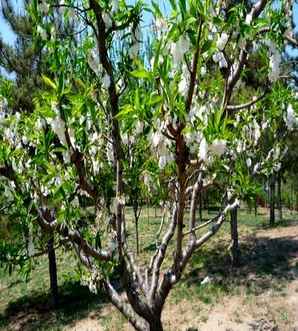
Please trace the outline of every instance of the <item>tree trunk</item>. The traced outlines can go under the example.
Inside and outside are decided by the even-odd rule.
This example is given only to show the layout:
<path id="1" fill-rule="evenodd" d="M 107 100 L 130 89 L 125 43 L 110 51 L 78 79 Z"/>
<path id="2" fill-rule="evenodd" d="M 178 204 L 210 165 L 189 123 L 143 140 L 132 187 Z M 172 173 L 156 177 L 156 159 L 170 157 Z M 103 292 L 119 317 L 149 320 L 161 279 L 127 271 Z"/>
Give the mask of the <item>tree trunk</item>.
<path id="1" fill-rule="evenodd" d="M 202 192 L 200 192 L 199 197 L 199 212 L 200 222 L 203 222 L 202 210 L 203 206 L 202 196 Z"/>
<path id="2" fill-rule="evenodd" d="M 163 331 L 163 328 L 160 316 L 157 316 L 149 322 L 149 330 L 152 331 Z"/>
<path id="3" fill-rule="evenodd" d="M 257 198 L 255 198 L 254 203 L 255 219 L 256 217 L 257 219 L 257 206 L 258 208 L 257 202 Z"/>
<path id="4" fill-rule="evenodd" d="M 269 178 L 269 190 L 270 208 L 270 217 L 269 222 L 272 227 L 275 223 L 275 176 L 273 173 Z"/>
<path id="5" fill-rule="evenodd" d="M 58 288 L 57 273 L 56 258 L 54 246 L 54 237 L 52 234 L 47 244 L 48 250 L 49 270 L 50 280 L 50 287 L 52 296 L 52 300 L 54 307 L 57 307 L 58 303 Z"/>
<path id="6" fill-rule="evenodd" d="M 138 220 L 136 217 L 135 221 L 135 225 L 136 237 L 136 249 L 138 255 L 139 253 L 139 237 L 138 224 Z"/>
<path id="7" fill-rule="evenodd" d="M 281 187 L 282 183 L 281 182 L 281 177 L 282 177 L 280 172 L 278 173 L 277 184 L 277 200 L 279 216 L 279 221 L 282 221 L 282 204 Z"/>
<path id="8" fill-rule="evenodd" d="M 231 219 L 230 221 L 231 229 L 230 227 L 231 233 L 231 254 L 232 264 L 234 267 L 238 267 L 240 264 L 240 253 L 238 237 L 238 229 L 237 212 L 237 208 L 235 208 L 230 211 L 230 215 Z"/>
<path id="9" fill-rule="evenodd" d="M 138 211 L 138 205 L 134 204 L 133 208 L 135 221 L 135 227 L 136 243 L 136 251 L 138 255 L 139 253 L 139 238 L 138 223 L 140 214 L 139 216 Z"/>

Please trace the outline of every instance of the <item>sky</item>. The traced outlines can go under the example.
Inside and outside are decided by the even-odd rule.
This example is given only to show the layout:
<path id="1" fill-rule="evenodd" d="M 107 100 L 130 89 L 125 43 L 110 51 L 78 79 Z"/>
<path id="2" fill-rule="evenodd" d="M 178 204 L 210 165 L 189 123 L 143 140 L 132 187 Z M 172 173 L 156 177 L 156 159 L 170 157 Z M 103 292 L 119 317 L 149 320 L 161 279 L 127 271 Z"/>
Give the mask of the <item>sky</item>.
<path id="1" fill-rule="evenodd" d="M 7 25 L 2 15 L 2 11 L 1 9 L 0 18 L 0 34 L 4 41 L 8 43 L 13 44 L 15 40 L 15 36 L 11 30 L 8 24 Z M 21 11 L 23 1 L 21 0 L 12 0 L 12 4 L 13 3 L 16 10 L 17 11 Z M 2 6 L 0 1 L 0 7 L 2 10 L 1 6 Z"/>
<path id="2" fill-rule="evenodd" d="M 13 44 L 15 40 L 15 36 L 8 25 L 5 21 L 1 13 L 0 14 L 0 35 L 4 40 L 6 42 L 10 44 Z M 298 33 L 298 9 L 298 4 L 294 4 L 294 22 L 297 22 L 295 25 L 296 25 L 296 27 L 295 32 Z M 14 3 L 15 8 L 17 11 L 21 11 L 22 9 L 23 0 L 12 0 L 13 5 Z M 161 7 L 166 6 L 164 0 L 159 1 Z M 298 55 L 298 50 L 294 53 Z M 0 3 L 0 8 L 1 6 L 1 1 Z M 294 52 L 293 51 L 290 50 L 290 52 Z"/>

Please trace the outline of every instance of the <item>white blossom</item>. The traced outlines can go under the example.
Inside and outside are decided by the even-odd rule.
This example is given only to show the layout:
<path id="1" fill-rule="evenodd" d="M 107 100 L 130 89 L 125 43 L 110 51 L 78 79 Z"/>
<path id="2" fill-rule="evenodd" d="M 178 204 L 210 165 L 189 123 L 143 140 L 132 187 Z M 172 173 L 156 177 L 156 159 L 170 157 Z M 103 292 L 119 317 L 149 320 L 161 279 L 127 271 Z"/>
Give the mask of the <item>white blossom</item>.
<path id="1" fill-rule="evenodd" d="M 17 144 L 16 143 L 16 136 L 14 132 L 11 128 L 7 127 L 9 128 L 5 128 L 4 131 L 3 136 L 4 134 L 4 139 L 11 143 L 13 145 Z"/>
<path id="2" fill-rule="evenodd" d="M 246 16 L 245 23 L 248 25 L 250 25 L 253 19 L 252 14 L 250 13 Z"/>
<path id="3" fill-rule="evenodd" d="M 67 145 L 66 139 L 65 136 L 65 130 L 66 130 L 64 121 L 62 119 L 59 114 L 58 115 L 57 113 L 57 109 L 55 109 L 56 105 L 52 105 L 52 108 L 54 108 L 54 111 L 57 115 L 54 118 L 52 118 L 48 119 L 48 122 L 51 127 L 51 128 L 56 135 L 57 135 L 59 139 L 62 144 Z"/>
<path id="4" fill-rule="evenodd" d="M 207 160 L 208 150 L 208 144 L 205 138 L 206 137 L 203 137 L 200 143 L 199 150 L 199 156 L 200 160 L 205 161 Z"/>
<path id="5" fill-rule="evenodd" d="M 68 150 L 67 150 L 63 152 L 63 159 L 66 164 L 70 163 L 71 159 L 70 154 Z"/>
<path id="6" fill-rule="evenodd" d="M 261 135 L 260 127 L 256 120 L 254 119 L 253 123 L 254 127 L 254 141 L 255 145 L 257 144 L 259 139 L 260 139 Z"/>
<path id="7" fill-rule="evenodd" d="M 137 121 L 136 125 L 135 126 L 135 132 L 136 134 L 140 134 L 143 133 L 144 125 L 144 123 L 140 121 Z"/>
<path id="8" fill-rule="evenodd" d="M 259 169 L 260 164 L 258 163 L 256 163 L 253 169 L 253 174 L 256 174 Z"/>
<path id="9" fill-rule="evenodd" d="M 273 82 L 277 81 L 280 75 L 280 70 L 281 56 L 279 52 L 274 52 L 270 57 L 270 64 L 269 64 L 271 71 L 268 77 L 271 82 Z"/>
<path id="10" fill-rule="evenodd" d="M 41 27 L 42 26 L 37 26 L 37 33 L 41 38 L 43 40 L 47 40 L 47 34 L 46 30 Z"/>
<path id="11" fill-rule="evenodd" d="M 297 122 L 297 118 L 294 111 L 293 107 L 290 103 L 287 108 L 287 112 L 285 116 L 284 115 L 284 120 L 288 129 L 288 130 L 292 131 Z"/>
<path id="12" fill-rule="evenodd" d="M 45 128 L 46 123 L 45 122 L 43 119 L 39 118 L 38 118 L 36 122 L 35 126 L 37 130 L 43 130 L 41 129 Z"/>
<path id="13" fill-rule="evenodd" d="M 217 41 L 216 45 L 219 50 L 222 51 L 225 47 L 227 43 L 229 38 L 228 34 L 224 32 L 225 33 L 222 33 Z"/>
<path id="14" fill-rule="evenodd" d="M 223 53 L 222 52 L 219 52 L 215 53 L 212 57 L 213 61 L 216 63 L 218 63 L 220 68 L 227 68 L 228 66 L 228 64 Z"/>
<path id="15" fill-rule="evenodd" d="M 186 95 L 187 90 L 188 86 L 188 82 L 187 77 L 186 77 L 183 75 L 181 80 L 178 86 L 178 90 L 181 95 Z"/>
<path id="16" fill-rule="evenodd" d="M 249 158 L 246 160 L 246 164 L 248 168 L 250 168 L 252 164 L 252 162 L 251 158 Z"/>
<path id="17" fill-rule="evenodd" d="M 97 76 L 99 76 L 102 70 L 102 67 L 100 63 L 99 64 L 99 59 L 97 53 L 95 49 L 91 50 L 93 51 L 90 51 L 87 57 L 87 61 L 89 66 L 94 72 Z"/>
<path id="18" fill-rule="evenodd" d="M 269 60 L 269 66 L 270 72 L 268 76 L 268 79 L 272 82 L 273 82 L 277 81 L 280 75 L 280 64 L 282 59 L 279 51 L 275 44 L 270 40 L 266 40 L 262 42 L 269 48 L 270 55 Z"/>
<path id="19" fill-rule="evenodd" d="M 174 42 L 172 43 L 170 47 L 170 51 L 172 55 L 173 59 L 173 64 L 176 68 L 180 66 L 182 62 L 185 53 L 186 54 L 189 50 L 190 46 L 190 42 L 189 41 L 186 37 L 182 36 L 180 36 L 180 37 L 176 43 Z"/>
<path id="20" fill-rule="evenodd" d="M 155 131 L 151 137 L 153 147 L 157 147 L 160 143 L 162 139 L 162 134 L 160 132 L 156 131 L 156 133 Z"/>
<path id="21" fill-rule="evenodd" d="M 200 73 L 203 78 L 206 74 L 207 72 L 207 70 L 205 66 L 204 66 L 202 66 L 200 70 Z"/>

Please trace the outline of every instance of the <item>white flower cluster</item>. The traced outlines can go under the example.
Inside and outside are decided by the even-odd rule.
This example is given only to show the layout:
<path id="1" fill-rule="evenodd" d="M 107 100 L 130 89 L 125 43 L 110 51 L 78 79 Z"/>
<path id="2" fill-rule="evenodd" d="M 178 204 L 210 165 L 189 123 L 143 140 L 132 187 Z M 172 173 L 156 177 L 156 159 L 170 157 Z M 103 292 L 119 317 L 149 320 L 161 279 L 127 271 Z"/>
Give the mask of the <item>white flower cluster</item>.
<path id="1" fill-rule="evenodd" d="M 111 78 L 109 74 L 103 69 L 102 65 L 99 61 L 99 57 L 95 48 L 93 50 L 89 52 L 87 59 L 88 64 L 89 66 L 98 77 L 102 76 L 102 86 L 106 89 L 108 89 L 110 87 L 111 83 Z"/>
<path id="2" fill-rule="evenodd" d="M 4 121 L 7 113 L 8 107 L 8 103 L 6 98 L 2 98 L 1 100 L 0 98 L 0 124 Z"/>
<path id="3" fill-rule="evenodd" d="M 66 126 L 65 128 L 65 123 L 61 117 L 56 103 L 52 103 L 52 110 L 54 111 L 55 115 L 55 117 L 53 118 L 49 118 L 47 119 L 48 123 L 51 127 L 52 131 L 57 135 L 60 141 L 63 145 L 67 145 L 67 144 L 65 136 Z"/>
<path id="4" fill-rule="evenodd" d="M 293 130 L 295 126 L 297 126 L 298 123 L 298 119 L 297 115 L 296 115 L 292 105 L 290 103 L 287 108 L 287 111 L 285 115 L 284 116 L 284 120 L 286 124 L 288 130 L 291 131 Z"/>
<path id="5" fill-rule="evenodd" d="M 47 32 L 44 28 L 39 25 L 38 24 L 36 32 L 38 33 L 36 34 L 40 36 L 42 40 L 47 40 Z"/>
<path id="6" fill-rule="evenodd" d="M 189 122 L 193 124 L 197 119 L 201 121 L 204 125 L 206 125 L 208 121 L 208 117 L 210 114 L 212 110 L 212 105 L 214 104 L 210 103 L 209 105 L 201 105 L 198 103 L 194 103 L 189 112 L 188 117 Z"/>
<path id="7" fill-rule="evenodd" d="M 179 68 L 182 63 L 184 56 L 189 50 L 190 48 L 190 43 L 186 36 L 180 36 L 180 37 L 177 42 L 175 42 L 171 43 L 170 47 L 170 51 L 173 59 L 173 64 L 174 68 Z"/>
<path id="8" fill-rule="evenodd" d="M 158 130 L 154 132 L 151 136 L 151 144 L 153 148 L 157 153 L 159 160 L 159 166 L 160 168 L 164 168 L 168 162 L 173 161 L 174 157 L 169 148 L 170 148 L 171 145 L 168 139 L 163 135 L 162 131 L 167 129 L 164 127 L 166 126 L 164 122 L 157 120 L 157 124 L 156 126 Z"/>
<path id="9" fill-rule="evenodd" d="M 213 61 L 216 63 L 218 63 L 220 68 L 227 68 L 228 66 L 227 60 L 226 59 L 223 53 L 224 52 L 219 52 L 215 53 L 212 57 Z"/>
<path id="10" fill-rule="evenodd" d="M 228 41 L 229 37 L 227 33 L 223 32 L 218 39 L 216 43 L 216 45 L 219 50 L 219 51 L 223 51 Z"/>
<path id="11" fill-rule="evenodd" d="M 275 82 L 279 79 L 280 73 L 281 72 L 280 65 L 282 60 L 281 55 L 278 49 L 275 44 L 271 41 L 270 40 L 266 40 L 264 43 L 269 49 L 270 55 L 269 60 L 269 64 L 270 72 L 268 76 L 268 78 L 271 82 Z"/>
<path id="12" fill-rule="evenodd" d="M 238 142 L 237 152 L 243 152 L 248 147 L 251 142 L 252 146 L 257 146 L 258 143 L 261 136 L 261 128 L 255 118 L 251 122 L 243 127 L 243 137 L 245 141 L 242 141 Z M 247 142 L 248 144 L 245 143 Z"/>
<path id="13" fill-rule="evenodd" d="M 181 79 L 178 86 L 178 90 L 181 95 L 186 96 L 187 91 L 189 86 L 190 77 L 188 69 L 186 65 L 184 64 L 183 63 L 182 70 Z"/>

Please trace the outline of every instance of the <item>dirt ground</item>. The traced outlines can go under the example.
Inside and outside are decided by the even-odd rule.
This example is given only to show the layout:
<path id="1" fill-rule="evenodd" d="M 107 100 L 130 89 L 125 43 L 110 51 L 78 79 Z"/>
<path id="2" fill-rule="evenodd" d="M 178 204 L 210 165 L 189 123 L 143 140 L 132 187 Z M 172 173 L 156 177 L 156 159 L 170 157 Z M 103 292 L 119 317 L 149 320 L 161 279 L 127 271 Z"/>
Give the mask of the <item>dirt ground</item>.
<path id="1" fill-rule="evenodd" d="M 258 232 L 253 240 L 259 246 L 266 250 L 269 243 L 279 249 L 278 242 L 281 241 L 289 246 L 289 256 L 283 257 L 289 261 L 289 266 L 287 270 L 283 272 L 283 279 L 280 280 L 280 286 L 277 290 L 274 286 L 269 286 L 259 294 L 254 295 L 247 294 L 244 288 L 239 287 L 240 294 L 235 295 L 225 296 L 215 304 L 209 305 L 184 299 L 177 304 L 169 303 L 166 306 L 163 315 L 163 321 L 166 330 L 171 331 L 178 330 L 184 331 L 189 330 L 196 331 L 298 331 L 298 223 L 287 227 L 262 230 Z M 76 324 L 66 328 L 67 331 L 99 331 L 103 330 L 114 331 L 119 331 L 119 314 L 111 307 L 107 307 L 101 311 L 100 315 L 91 315 Z M 247 282 L 252 283 L 257 282 L 259 277 L 250 269 L 247 273 Z M 106 316 L 110 316 L 108 324 L 104 328 L 101 324 L 101 319 Z M 122 330 L 128 331 L 132 330 L 128 324 L 124 323 L 121 327 Z M 248 241 L 252 238 L 246 238 Z"/>
<path id="2" fill-rule="evenodd" d="M 163 320 L 165 331 L 298 331 L 298 221 L 288 226 L 281 226 L 271 229 L 262 229 L 252 234 L 247 234 L 240 238 L 241 248 L 245 253 L 243 257 L 244 262 L 242 267 L 222 279 L 211 274 L 211 284 L 231 282 L 229 290 L 212 303 L 203 302 L 192 295 L 177 299 L 177 294 L 171 294 L 163 312 Z M 36 312 L 29 307 L 26 312 L 20 311 L 12 316 L 9 324 L 3 330 L 20 330 L 24 331 L 39 330 L 32 327 L 32 320 L 42 319 L 43 314 L 48 314 L 47 325 L 43 330 L 90 331 L 132 331 L 132 329 L 117 310 L 109 304 L 104 303 L 98 308 L 69 322 L 58 328 L 52 328 L 52 322 L 57 318 L 54 313 L 49 310 Z M 201 287 L 200 282 L 202 278 L 198 278 L 196 287 Z"/>

